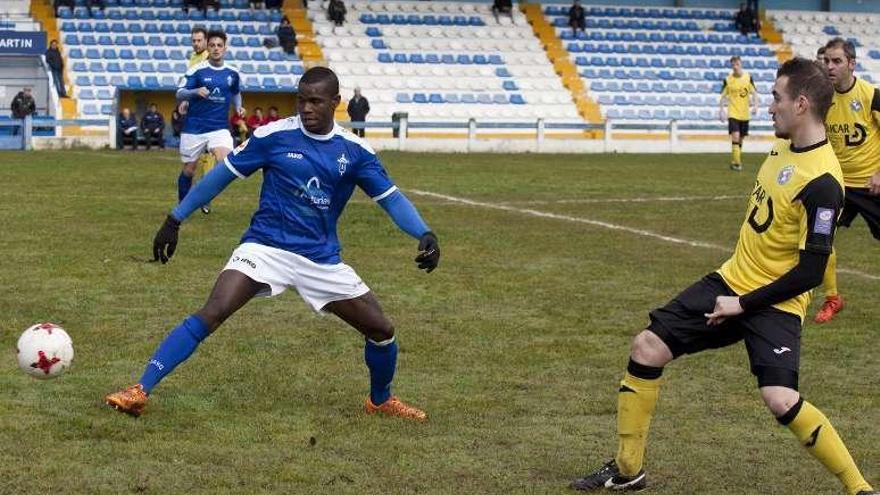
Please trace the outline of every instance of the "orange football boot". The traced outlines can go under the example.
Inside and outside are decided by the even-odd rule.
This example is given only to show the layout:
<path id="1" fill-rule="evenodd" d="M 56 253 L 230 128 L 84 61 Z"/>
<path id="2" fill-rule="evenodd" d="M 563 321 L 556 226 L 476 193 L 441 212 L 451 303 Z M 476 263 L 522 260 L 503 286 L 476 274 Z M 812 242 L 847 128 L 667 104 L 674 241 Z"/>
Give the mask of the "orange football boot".
<path id="1" fill-rule="evenodd" d="M 842 310 L 844 306 L 844 301 L 840 295 L 836 295 L 834 296 L 827 296 L 822 306 L 814 318 L 815 323 L 823 324 L 831 320 L 834 316 L 836 314 Z"/>
<path id="2" fill-rule="evenodd" d="M 148 399 L 148 395 L 144 392 L 142 384 L 136 384 L 120 391 L 110 394 L 105 397 L 105 403 L 116 410 L 136 417 L 140 416 L 144 409 Z"/>
<path id="3" fill-rule="evenodd" d="M 365 404 L 366 414 L 372 414 L 381 413 L 386 415 L 399 417 L 413 420 L 423 422 L 427 420 L 427 414 L 423 411 L 415 407 L 406 404 L 395 396 L 391 396 L 387 401 L 378 406 L 372 403 L 371 398 L 367 398 Z"/>

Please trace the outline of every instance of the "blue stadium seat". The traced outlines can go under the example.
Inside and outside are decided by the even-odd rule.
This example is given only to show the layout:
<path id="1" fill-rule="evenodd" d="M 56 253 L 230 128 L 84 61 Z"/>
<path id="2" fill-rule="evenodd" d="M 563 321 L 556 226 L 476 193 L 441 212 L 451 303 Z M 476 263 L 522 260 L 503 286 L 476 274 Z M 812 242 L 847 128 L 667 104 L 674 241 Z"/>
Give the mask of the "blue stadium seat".
<path id="1" fill-rule="evenodd" d="M 145 88 L 152 89 L 157 89 L 161 87 L 160 83 L 157 76 L 151 75 L 145 77 L 143 83 Z"/>
<path id="2" fill-rule="evenodd" d="M 240 72 L 244 74 L 253 74 L 257 73 L 255 68 L 252 64 L 246 63 L 247 64 L 242 64 L 239 68 Z"/>
<path id="3" fill-rule="evenodd" d="M 493 95 L 492 96 L 492 102 L 495 104 L 507 104 L 509 103 L 509 99 L 507 95 L 505 94 L 498 93 Z"/>
<path id="4" fill-rule="evenodd" d="M 234 47 L 245 47 L 245 43 L 243 39 L 239 37 L 235 37 L 230 40 L 230 45 Z"/>
<path id="5" fill-rule="evenodd" d="M 438 64 L 440 63 L 440 59 L 439 55 L 435 54 L 431 53 L 433 54 L 429 54 L 425 55 L 425 63 L 430 64 Z"/>
<path id="6" fill-rule="evenodd" d="M 265 52 L 266 51 L 254 51 L 251 55 L 251 59 L 254 61 L 259 62 L 263 62 L 267 61 L 268 58 Z"/>
<path id="7" fill-rule="evenodd" d="M 247 39 L 247 41 L 246 45 L 249 47 L 256 48 L 260 48 L 262 45 L 259 39 L 260 38 L 254 37 L 252 36 Z"/>
<path id="8" fill-rule="evenodd" d="M 424 62 L 424 57 L 419 53 L 414 53 L 409 55 L 409 61 L 410 63 L 423 64 Z"/>
<path id="9" fill-rule="evenodd" d="M 301 65 L 293 65 L 291 68 L 291 73 L 295 75 L 300 75 L 300 76 L 304 74 L 304 67 Z"/>
<path id="10" fill-rule="evenodd" d="M 99 110 L 96 104 L 86 104 L 84 105 L 83 106 L 83 114 L 87 116 L 94 116 L 99 115 Z"/>
<path id="11" fill-rule="evenodd" d="M 428 100 L 431 104 L 432 103 L 438 104 L 445 103 L 445 101 L 442 95 L 438 93 L 431 93 Z"/>
<path id="12" fill-rule="evenodd" d="M 477 103 L 477 99 L 475 95 L 470 93 L 466 93 L 461 95 L 460 102 L 464 104 L 473 104 Z"/>
<path id="13" fill-rule="evenodd" d="M 145 73 L 151 73 L 151 74 L 156 72 L 156 68 L 152 62 L 142 62 L 139 67 L 139 71 Z"/>
<path id="14" fill-rule="evenodd" d="M 77 61 L 73 63 L 73 72 L 84 72 L 88 71 L 86 63 L 81 61 Z"/>
<path id="15" fill-rule="evenodd" d="M 92 81 L 94 86 L 106 86 L 111 85 L 111 82 L 108 82 L 107 78 L 103 75 L 98 75 L 94 76 L 93 81 Z M 118 76 L 113 76 L 116 77 L 120 77 Z"/>
<path id="16" fill-rule="evenodd" d="M 510 91 L 514 91 L 519 89 L 513 80 L 505 80 L 502 85 L 503 89 Z"/>
<path id="17" fill-rule="evenodd" d="M 280 88 L 290 90 L 297 88 L 297 84 L 292 77 L 283 77 L 279 79 L 278 84 Z"/>
<path id="18" fill-rule="evenodd" d="M 375 49 L 379 49 L 379 50 L 388 48 L 382 39 L 373 39 L 371 42 L 371 47 Z"/>
<path id="19" fill-rule="evenodd" d="M 77 76 L 75 80 L 75 84 L 80 87 L 91 86 L 92 82 L 91 83 L 91 79 L 89 76 L 79 75 L 81 76 Z"/>
<path id="20" fill-rule="evenodd" d="M 90 62 L 89 65 L 89 71 L 95 73 L 99 73 L 104 72 L 104 64 L 101 62 Z"/>
<path id="21" fill-rule="evenodd" d="M 477 96 L 477 103 L 480 104 L 491 104 L 493 103 L 491 94 L 485 93 L 479 93 Z"/>
<path id="22" fill-rule="evenodd" d="M 407 58 L 406 54 L 402 53 L 397 53 L 393 55 L 393 59 L 394 63 L 407 63 Z"/>
<path id="23" fill-rule="evenodd" d="M 258 64 L 257 67 L 257 73 L 263 75 L 268 75 L 273 73 L 271 65 L 267 64 Z"/>
<path id="24" fill-rule="evenodd" d="M 498 67 L 500 68 L 496 68 L 495 73 L 497 77 L 507 78 L 512 77 L 510 73 L 506 67 Z"/>
<path id="25" fill-rule="evenodd" d="M 378 55 L 378 61 L 382 63 L 393 63 L 392 58 L 390 54 L 386 52 L 380 52 Z"/>
<path id="26" fill-rule="evenodd" d="M 378 37 L 382 36 L 382 32 L 376 27 L 371 27 L 366 28 L 366 35 L 372 37 Z"/>
<path id="27" fill-rule="evenodd" d="M 485 55 L 479 54 L 473 56 L 473 63 L 475 64 L 482 65 L 486 65 L 489 63 L 488 60 Z"/>
<path id="28" fill-rule="evenodd" d="M 96 99 L 105 100 L 109 100 L 113 99 L 113 92 L 108 88 L 103 87 L 97 89 L 96 95 Z"/>
<path id="29" fill-rule="evenodd" d="M 428 99 L 426 95 L 423 93 L 415 93 L 412 98 L 413 103 L 422 103 L 420 104 L 428 103 Z"/>
<path id="30" fill-rule="evenodd" d="M 396 98 L 397 103 L 410 103 L 413 101 L 408 93 L 397 93 Z"/>
<path id="31" fill-rule="evenodd" d="M 96 33 L 109 33 L 110 29 L 109 25 L 105 22 L 98 22 L 94 24 L 94 29 Z"/>
<path id="32" fill-rule="evenodd" d="M 160 81 L 160 83 L 161 87 L 166 88 L 176 88 L 177 86 L 177 80 L 172 76 L 163 76 Z"/>
<path id="33" fill-rule="evenodd" d="M 97 41 L 95 37 L 91 35 L 83 35 L 80 40 L 80 44 L 84 45 L 91 46 L 97 45 Z"/>
<path id="34" fill-rule="evenodd" d="M 129 74 L 138 72 L 138 64 L 134 62 L 125 62 L 122 67 L 124 72 Z"/>
<path id="35" fill-rule="evenodd" d="M 249 76 L 244 78 L 244 86 L 248 88 L 258 88 L 260 87 L 260 83 L 258 78 L 253 76 Z"/>
<path id="36" fill-rule="evenodd" d="M 64 44 L 65 44 L 69 46 L 79 45 L 80 41 L 78 35 L 74 34 L 68 34 L 63 38 Z"/>
<path id="37" fill-rule="evenodd" d="M 465 54 L 461 54 L 456 58 L 456 62 L 459 64 L 463 64 L 465 65 L 472 64 L 472 61 L 469 55 Z"/>
<path id="38" fill-rule="evenodd" d="M 450 104 L 459 103 L 459 95 L 456 93 L 448 93 L 443 96 L 446 103 L 452 103 Z"/>
<path id="39" fill-rule="evenodd" d="M 85 57 L 87 59 L 96 60 L 101 58 L 100 51 L 96 48 L 90 48 L 86 50 Z"/>

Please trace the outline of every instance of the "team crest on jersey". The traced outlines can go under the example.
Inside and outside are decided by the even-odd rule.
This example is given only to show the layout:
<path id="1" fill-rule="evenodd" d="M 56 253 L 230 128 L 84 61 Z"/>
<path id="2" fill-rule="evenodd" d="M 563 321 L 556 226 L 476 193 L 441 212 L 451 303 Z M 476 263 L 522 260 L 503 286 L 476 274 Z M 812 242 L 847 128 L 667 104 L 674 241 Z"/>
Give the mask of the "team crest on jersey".
<path id="1" fill-rule="evenodd" d="M 228 75 L 227 78 L 227 86 L 231 87 L 233 82 L 233 77 L 230 75 Z"/>
<path id="2" fill-rule="evenodd" d="M 783 185 L 789 182 L 793 175 L 794 169 L 794 165 L 787 165 L 780 170 L 777 178 L 777 182 L 779 185 Z"/>
<path id="3" fill-rule="evenodd" d="M 855 112 L 858 112 L 862 110 L 862 106 L 860 102 L 858 100 L 854 99 L 850 101 L 850 105 L 851 109 Z"/>
<path id="4" fill-rule="evenodd" d="M 342 153 L 337 160 L 339 174 L 342 175 L 345 173 L 347 167 L 350 162 L 349 161 L 346 157 L 344 153 Z"/>

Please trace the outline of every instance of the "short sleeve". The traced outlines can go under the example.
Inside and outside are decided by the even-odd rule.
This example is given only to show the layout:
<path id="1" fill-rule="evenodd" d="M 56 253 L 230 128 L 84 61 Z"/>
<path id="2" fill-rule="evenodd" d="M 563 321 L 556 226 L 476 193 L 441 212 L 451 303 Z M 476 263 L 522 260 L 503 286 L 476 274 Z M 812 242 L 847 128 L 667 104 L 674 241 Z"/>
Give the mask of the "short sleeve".
<path id="1" fill-rule="evenodd" d="M 721 96 L 726 95 L 727 91 L 727 81 L 725 78 L 722 83 L 722 86 L 720 92 Z"/>
<path id="2" fill-rule="evenodd" d="M 194 70 L 192 74 L 188 73 L 183 76 L 179 82 L 178 87 L 180 89 L 193 89 L 197 88 L 197 78 Z"/>
<path id="3" fill-rule="evenodd" d="M 356 181 L 357 185 L 371 198 L 378 201 L 394 192 L 397 188 L 391 180 L 383 166 L 376 155 L 371 153 L 365 152 L 361 160 L 360 165 L 357 170 Z"/>
<path id="4" fill-rule="evenodd" d="M 236 71 L 237 72 L 234 72 L 233 84 L 231 88 L 230 89 L 230 93 L 233 94 L 239 94 L 240 92 L 240 83 L 241 79 L 240 77 L 240 73 Z"/>
<path id="5" fill-rule="evenodd" d="M 803 205 L 806 217 L 802 225 L 801 242 L 800 248 L 806 251 L 822 254 L 831 254 L 837 220 L 842 210 L 844 199 L 844 195 L 841 185 L 831 175 L 826 173 L 807 184 L 801 191 L 798 196 Z"/>
<path id="6" fill-rule="evenodd" d="M 753 77 L 750 74 L 749 79 L 750 77 L 749 86 L 749 92 L 752 93 L 756 92 L 757 90 L 754 81 Z"/>
<path id="7" fill-rule="evenodd" d="M 234 174 L 240 178 L 246 178 L 265 165 L 267 156 L 264 150 L 265 144 L 265 138 L 251 137 L 243 142 L 225 157 L 224 163 Z"/>

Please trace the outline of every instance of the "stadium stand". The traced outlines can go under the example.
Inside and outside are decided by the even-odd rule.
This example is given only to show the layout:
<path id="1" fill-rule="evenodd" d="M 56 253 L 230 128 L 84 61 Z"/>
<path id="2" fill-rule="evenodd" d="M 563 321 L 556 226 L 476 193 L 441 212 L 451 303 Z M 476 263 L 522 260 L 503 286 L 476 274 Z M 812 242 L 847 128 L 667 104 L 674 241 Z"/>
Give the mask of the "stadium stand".
<path id="1" fill-rule="evenodd" d="M 540 117 L 559 122 L 583 122 L 572 102 L 572 95 L 564 87 L 521 12 L 515 10 L 512 17 L 501 16 L 498 23 L 491 12 L 491 3 L 384 1 L 361 1 L 346 2 L 348 9 L 345 25 L 336 27 L 327 18 L 322 2 L 309 2 L 308 15 L 315 27 L 318 42 L 330 66 L 341 75 L 343 101 L 348 98 L 355 87 L 360 86 L 371 103 L 371 119 L 389 121 L 395 112 L 407 112 L 411 119 L 438 121 L 462 121 L 472 117 L 482 121 L 533 121 Z"/>
<path id="2" fill-rule="evenodd" d="M 667 121 L 700 122 L 717 120 L 719 95 L 723 79 L 729 72 L 729 58 L 734 55 L 742 56 L 744 69 L 752 75 L 758 89 L 761 110 L 755 119 L 756 123 L 769 122 L 767 108 L 771 102 L 769 93 L 778 63 L 774 52 L 756 35 L 744 36 L 735 31 L 732 20 L 733 11 L 717 9 L 655 8 L 587 6 L 586 30 L 574 36 L 568 24 L 568 5 L 544 5 L 545 17 L 555 28 L 591 95 L 599 103 L 603 116 L 612 120 L 637 121 Z"/>
<path id="3" fill-rule="evenodd" d="M 226 31 L 229 36 L 226 60 L 240 69 L 244 85 L 243 90 L 288 91 L 295 89 L 305 66 L 296 54 L 287 54 L 279 47 L 269 49 L 263 46 L 263 38 L 274 38 L 275 29 L 282 18 L 281 12 L 251 11 L 247 0 L 222 0 L 219 12 L 208 9 L 206 15 L 197 9 L 183 12 L 181 0 L 108 0 L 104 13 L 97 11 L 92 18 L 78 0 L 76 9 L 60 8 L 58 21 L 70 77 L 74 83 L 79 115 L 88 117 L 111 114 L 113 88 L 137 90 L 173 90 L 186 70 L 187 56 L 190 51 L 190 31 L 195 24 Z"/>
<path id="4" fill-rule="evenodd" d="M 772 10 L 766 13 L 776 28 L 783 36 L 783 40 L 790 45 L 794 54 L 813 59 L 816 55 L 817 49 L 831 39 L 838 36 L 853 41 L 857 48 L 857 74 L 872 83 L 876 80 L 880 80 L 880 50 L 873 48 L 880 46 L 880 15 L 866 13 L 820 12 Z"/>

